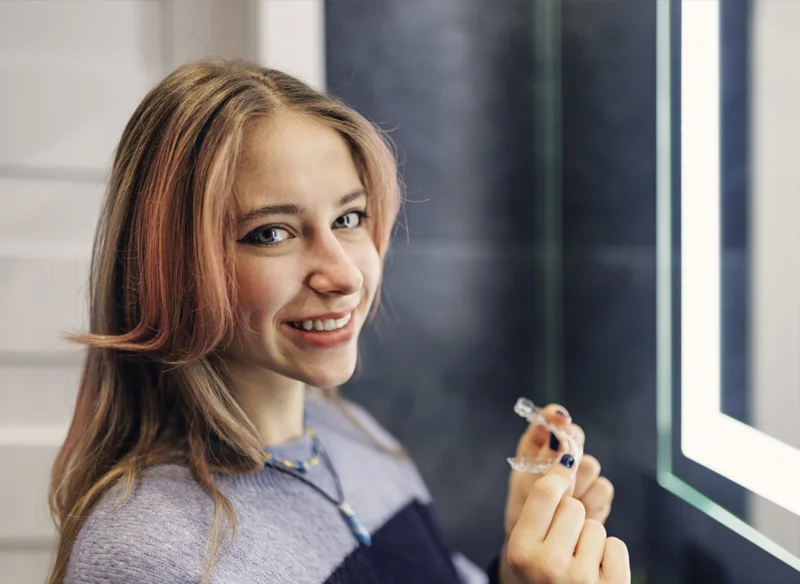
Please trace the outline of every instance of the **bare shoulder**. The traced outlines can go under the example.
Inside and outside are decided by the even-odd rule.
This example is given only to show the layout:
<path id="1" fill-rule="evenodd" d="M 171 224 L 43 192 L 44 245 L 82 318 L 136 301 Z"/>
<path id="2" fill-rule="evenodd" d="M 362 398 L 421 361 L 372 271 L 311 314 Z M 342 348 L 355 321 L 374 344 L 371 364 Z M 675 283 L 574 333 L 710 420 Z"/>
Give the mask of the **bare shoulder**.
<path id="1" fill-rule="evenodd" d="M 110 490 L 98 503 L 85 522 L 73 547 L 66 579 L 67 584 L 118 582 L 184 582 L 198 577 L 201 560 L 213 512 L 213 504 L 207 494 L 194 482 L 186 469 L 171 465 L 164 465 L 147 471 L 126 497 L 121 484 Z"/>

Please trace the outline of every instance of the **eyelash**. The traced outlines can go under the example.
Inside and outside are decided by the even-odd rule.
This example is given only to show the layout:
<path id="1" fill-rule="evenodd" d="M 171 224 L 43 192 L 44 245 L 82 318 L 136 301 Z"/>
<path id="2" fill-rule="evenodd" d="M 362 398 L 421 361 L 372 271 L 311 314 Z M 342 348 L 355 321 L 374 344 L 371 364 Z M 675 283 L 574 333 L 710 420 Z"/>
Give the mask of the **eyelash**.
<path id="1" fill-rule="evenodd" d="M 273 247 L 281 244 L 283 241 L 268 243 L 264 243 L 255 241 L 255 235 L 267 231 L 274 229 L 280 229 L 288 232 L 285 228 L 279 225 L 272 224 L 262 226 L 255 229 L 250 232 L 240 241 L 261 247 Z M 364 220 L 368 218 L 369 216 L 365 210 L 355 210 L 345 213 L 337 219 L 337 221 L 342 218 L 354 213 L 358 215 L 359 219 L 359 222 L 357 226 L 352 228 L 340 227 L 339 229 L 353 230 L 362 227 Z"/>

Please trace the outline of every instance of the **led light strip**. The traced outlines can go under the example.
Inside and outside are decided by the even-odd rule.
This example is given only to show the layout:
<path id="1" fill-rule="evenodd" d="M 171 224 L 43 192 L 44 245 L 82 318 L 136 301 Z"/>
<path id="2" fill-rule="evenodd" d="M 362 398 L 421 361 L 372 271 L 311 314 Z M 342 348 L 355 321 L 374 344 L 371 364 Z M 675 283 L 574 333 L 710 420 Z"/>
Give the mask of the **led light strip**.
<path id="1" fill-rule="evenodd" d="M 800 516 L 800 497 L 797 490 L 800 483 L 800 451 L 760 431 L 721 413 L 720 408 L 720 318 L 721 306 L 720 283 L 721 268 L 720 231 L 720 65 L 719 0 L 705 0 L 701 2 L 682 2 L 681 95 L 681 392 L 682 451 L 684 455 L 786 509 Z"/>

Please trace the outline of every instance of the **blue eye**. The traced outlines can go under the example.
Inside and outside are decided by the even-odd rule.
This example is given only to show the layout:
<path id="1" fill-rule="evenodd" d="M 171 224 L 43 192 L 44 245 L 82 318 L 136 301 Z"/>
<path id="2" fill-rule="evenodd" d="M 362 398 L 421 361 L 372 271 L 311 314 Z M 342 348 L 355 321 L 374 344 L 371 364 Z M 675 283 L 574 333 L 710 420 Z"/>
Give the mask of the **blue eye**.
<path id="1" fill-rule="evenodd" d="M 266 225 L 253 230 L 240 240 L 243 243 L 267 247 L 275 246 L 295 237 L 286 228 L 275 225 Z M 368 217 L 366 211 L 351 211 L 339 217 L 334 223 L 333 228 L 337 229 L 352 230 L 363 226 L 364 219 Z"/>
<path id="2" fill-rule="evenodd" d="M 334 225 L 336 228 L 345 229 L 353 229 L 361 226 L 363 221 L 367 216 L 366 212 L 362 211 L 352 211 L 338 218 Z"/>
<path id="3" fill-rule="evenodd" d="M 265 246 L 269 246 L 276 245 L 290 238 L 291 237 L 286 229 L 276 226 L 263 226 L 249 233 L 242 241 L 253 244 Z"/>

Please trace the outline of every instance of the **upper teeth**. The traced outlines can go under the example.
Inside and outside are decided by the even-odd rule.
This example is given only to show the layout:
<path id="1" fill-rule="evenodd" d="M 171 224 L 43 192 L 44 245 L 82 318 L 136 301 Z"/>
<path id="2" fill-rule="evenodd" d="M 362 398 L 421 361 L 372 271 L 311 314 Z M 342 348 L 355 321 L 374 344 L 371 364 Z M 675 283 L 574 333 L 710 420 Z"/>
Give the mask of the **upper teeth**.
<path id="1" fill-rule="evenodd" d="M 348 313 L 344 318 L 333 320 L 334 319 L 296 321 L 292 323 L 295 327 L 308 331 L 314 330 L 317 331 L 331 331 L 339 329 L 346 325 L 351 320 L 352 313 Z"/>

